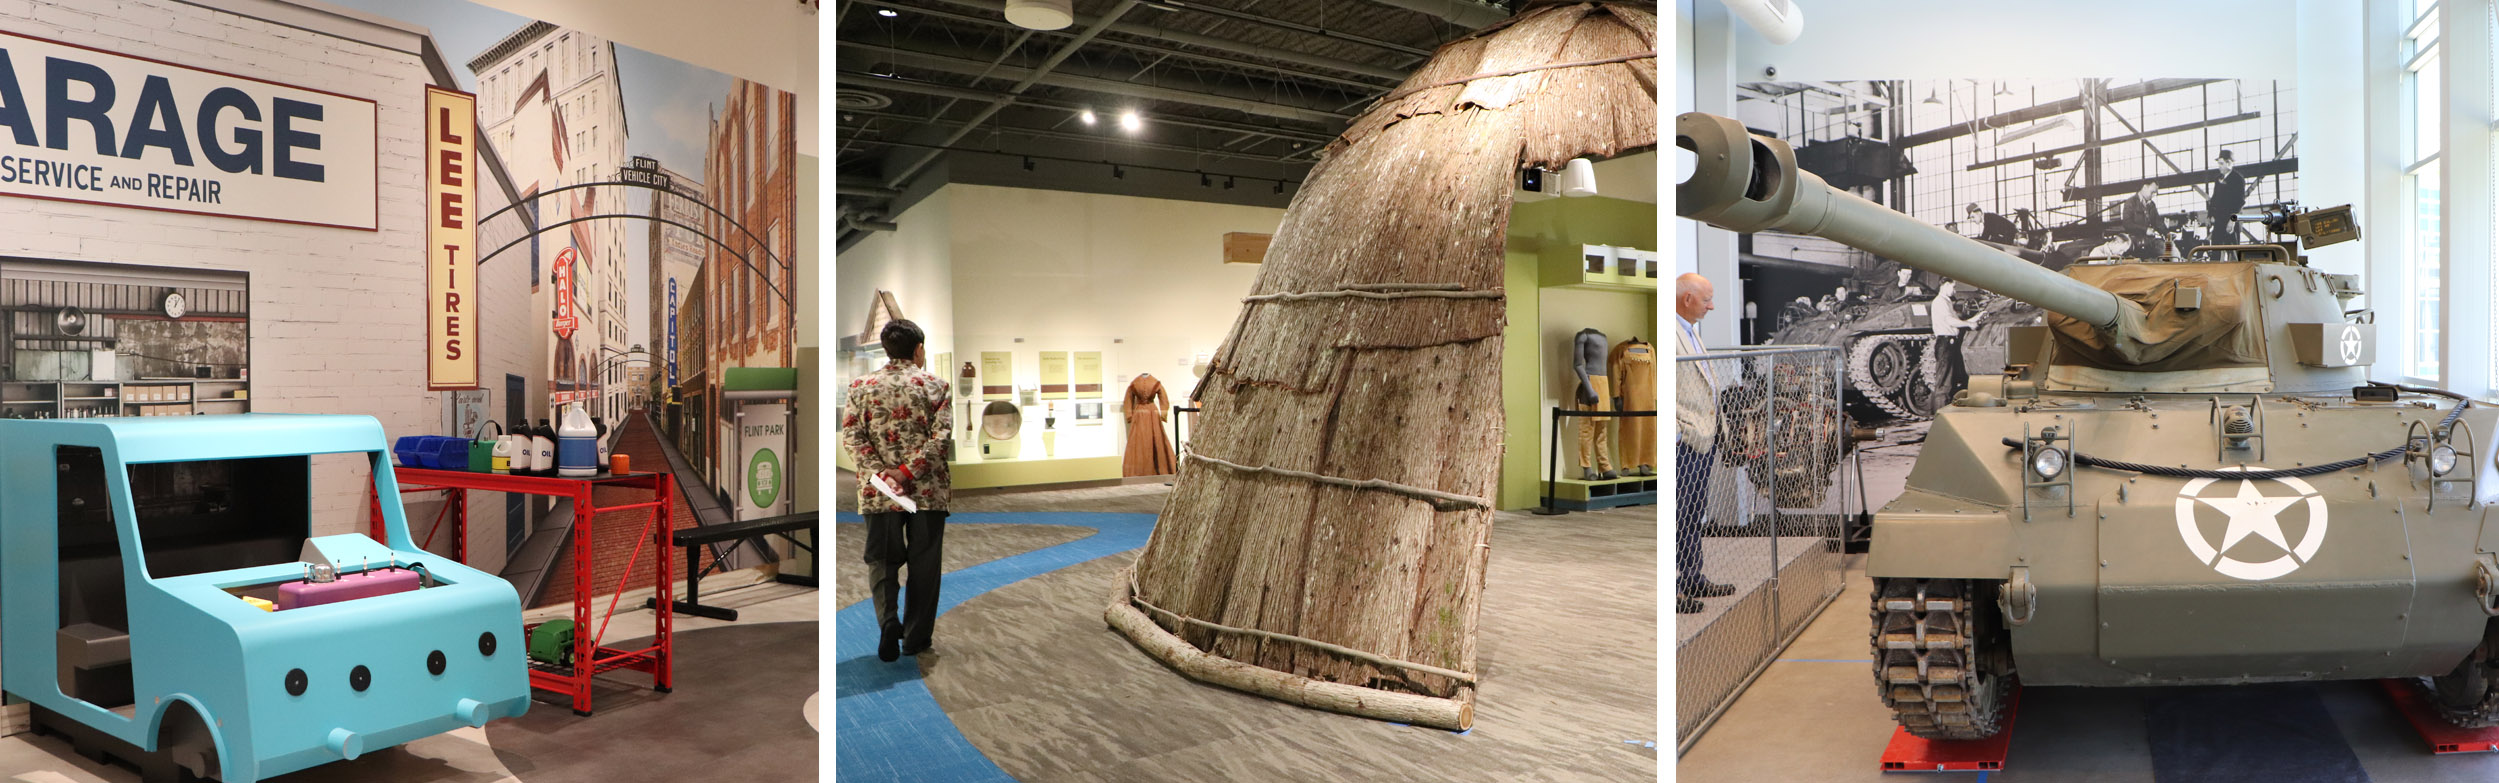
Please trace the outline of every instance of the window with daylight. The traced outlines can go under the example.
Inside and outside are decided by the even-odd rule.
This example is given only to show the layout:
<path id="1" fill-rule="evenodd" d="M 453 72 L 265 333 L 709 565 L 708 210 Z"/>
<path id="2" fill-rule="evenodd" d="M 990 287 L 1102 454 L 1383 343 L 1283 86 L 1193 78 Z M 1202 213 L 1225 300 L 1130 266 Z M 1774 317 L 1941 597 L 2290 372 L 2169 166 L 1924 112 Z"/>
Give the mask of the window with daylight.
<path id="1" fill-rule="evenodd" d="M 2436 3 L 2424 2 L 2406 30 L 2401 52 L 2405 59 L 2402 91 L 2406 170 L 2404 190 L 2410 217 L 2405 223 L 2403 297 L 2412 324 L 2404 344 L 2403 370 L 2407 376 L 2434 383 L 2441 380 L 2442 323 L 2441 318 L 2442 271 L 2440 198 L 2442 133 L 2445 116 L 2441 90 L 2444 74 L 2444 61 L 2440 38 L 2442 8 Z"/>

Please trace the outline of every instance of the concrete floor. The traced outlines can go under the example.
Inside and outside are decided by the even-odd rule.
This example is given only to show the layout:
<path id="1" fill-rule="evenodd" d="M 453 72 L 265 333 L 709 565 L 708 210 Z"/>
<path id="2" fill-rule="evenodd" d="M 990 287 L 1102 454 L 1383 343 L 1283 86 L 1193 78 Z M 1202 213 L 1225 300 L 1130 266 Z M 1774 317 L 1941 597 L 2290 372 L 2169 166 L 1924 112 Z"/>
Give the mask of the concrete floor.
<path id="1" fill-rule="evenodd" d="M 755 582 L 751 571 L 706 578 L 704 603 L 741 610 L 741 621 L 734 623 L 678 615 L 680 681 L 678 694 L 652 694 L 645 674 L 619 674 L 593 695 L 598 714 L 582 719 L 542 696 L 524 717 L 495 722 L 485 729 L 463 728 L 394 748 L 272 779 L 273 783 L 537 783 L 650 780 L 648 761 L 620 751 L 628 746 L 659 746 L 702 768 L 725 769 L 710 750 L 646 733 L 669 724 L 672 696 L 685 695 L 684 703 L 709 702 L 738 686 L 733 677 L 718 684 L 712 694 L 698 696 L 705 677 L 696 671 L 745 672 L 745 681 L 768 680 L 785 694 L 768 707 L 744 705 L 741 719 L 754 721 L 767 741 L 746 749 L 737 769 L 809 770 L 807 775 L 775 775 L 781 779 L 807 780 L 817 766 L 812 698 L 816 689 L 815 623 L 820 615 L 818 590 Z M 21 734 L 0 738 L 0 780 L 28 783 L 131 783 L 139 779 L 134 769 L 116 765 L 101 765 L 76 755 L 63 739 Z M 651 635 L 656 617 L 650 610 L 617 611 L 606 632 L 610 644 Z M 751 637 L 761 631 L 782 647 L 806 646 L 791 658 L 785 649 L 778 663 L 756 669 Z M 530 731 L 556 741 L 524 742 L 493 740 L 512 731 Z M 686 720 L 719 720 L 717 704 L 710 710 L 688 709 L 710 715 Z M 622 605 L 633 606 L 641 600 L 629 593 Z M 666 779 L 690 779 L 678 773 Z"/>
<path id="2" fill-rule="evenodd" d="M 939 621 L 936 653 L 916 659 L 928 689 L 963 735 L 1004 771 L 1024 781 L 1302 780 L 1647 781 L 1657 777 L 1657 726 L 1656 510 L 1646 506 L 1552 517 L 1496 514 L 1478 657 L 1485 677 L 1474 731 L 1460 735 L 1320 712 L 1193 682 L 1162 667 L 1104 626 L 1101 615 L 1112 573 L 1134 561 L 1131 551 L 1032 577 L 974 597 Z M 953 510 L 1157 512 L 1169 488 L 1153 483 L 1073 490 L 959 497 Z M 964 524 L 947 528 L 948 565 L 1000 558 L 1056 543 L 1040 526 Z M 837 601 L 862 596 L 858 525 L 837 525 Z"/>
<path id="3" fill-rule="evenodd" d="M 2323 725 L 2264 727 L 2267 732 L 2305 731 L 2331 746 L 2338 738 L 2357 759 L 2357 770 L 2316 769 L 2291 772 L 2224 769 L 2183 772 L 2174 760 L 2158 766 L 2148 726 L 2152 711 L 2182 699 L 2209 698 L 2216 689 L 2164 688 L 2025 688 L 2004 770 L 1983 777 L 1990 781 L 2137 781 L 2219 783 L 2234 781 L 2499 781 L 2499 753 L 2433 757 L 2374 682 L 2326 683 L 2231 687 L 2242 695 L 2314 698 L 2323 703 Z M 1880 773 L 1879 759 L 1896 725 L 1877 697 L 1872 678 L 1866 613 L 1869 585 L 1860 555 L 1850 557 L 1843 591 L 1762 674 L 1673 766 L 1676 780 L 1715 783 L 1784 783 L 1790 781 L 1902 781 L 1905 773 Z M 1912 445 L 1883 448 L 1867 453 L 1866 474 L 1871 502 L 1877 509 L 1901 492 L 1917 449 Z M 1980 773 L 1942 773 L 1947 780 L 1979 779 Z M 1893 437 L 1895 444 L 1923 434 L 1914 428 Z M 2212 734 L 2235 730 L 2213 726 Z M 2268 716 L 2248 716 L 2261 724 Z"/>

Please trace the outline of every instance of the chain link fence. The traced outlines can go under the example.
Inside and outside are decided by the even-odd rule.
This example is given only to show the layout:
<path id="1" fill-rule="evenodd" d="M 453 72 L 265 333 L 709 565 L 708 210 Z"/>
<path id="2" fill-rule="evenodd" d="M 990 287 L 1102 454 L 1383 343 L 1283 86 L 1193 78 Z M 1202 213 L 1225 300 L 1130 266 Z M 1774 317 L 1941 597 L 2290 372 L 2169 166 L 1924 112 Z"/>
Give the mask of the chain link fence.
<path id="1" fill-rule="evenodd" d="M 1674 474 L 1676 654 L 1678 754 L 1687 748 L 1770 662 L 1841 590 L 1845 569 L 1845 534 L 1863 510 L 1859 473 L 1848 445 L 1849 423 L 1842 409 L 1843 357 L 1839 348 L 1782 348 L 1727 350 L 1678 358 Z"/>

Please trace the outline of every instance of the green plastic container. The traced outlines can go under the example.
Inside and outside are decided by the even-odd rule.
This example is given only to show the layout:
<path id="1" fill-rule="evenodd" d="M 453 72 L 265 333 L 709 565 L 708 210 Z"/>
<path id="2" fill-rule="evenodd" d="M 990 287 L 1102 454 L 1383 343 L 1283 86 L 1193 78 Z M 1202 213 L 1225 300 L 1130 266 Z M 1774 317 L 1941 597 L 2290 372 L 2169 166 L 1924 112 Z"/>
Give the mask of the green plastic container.
<path id="1" fill-rule="evenodd" d="M 532 660 L 544 664 L 562 666 L 571 666 L 571 651 L 574 644 L 575 625 L 571 620 L 559 619 L 545 622 L 530 629 L 528 641 L 528 657 Z"/>
<path id="2" fill-rule="evenodd" d="M 492 455 L 496 443 L 496 439 L 478 439 L 470 442 L 468 449 L 467 470 L 471 472 L 492 473 Z M 494 426 L 499 437 L 505 432 L 499 422 L 491 421 L 485 422 Z"/>

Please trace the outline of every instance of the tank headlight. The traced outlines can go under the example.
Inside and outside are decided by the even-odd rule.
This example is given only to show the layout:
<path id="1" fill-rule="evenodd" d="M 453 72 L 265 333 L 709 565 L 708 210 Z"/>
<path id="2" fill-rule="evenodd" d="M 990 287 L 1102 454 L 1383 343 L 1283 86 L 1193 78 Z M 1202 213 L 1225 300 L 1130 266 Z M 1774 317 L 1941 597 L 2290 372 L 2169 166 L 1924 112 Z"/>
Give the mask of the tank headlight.
<path id="1" fill-rule="evenodd" d="M 2031 467 L 2041 479 L 2055 479 L 2067 468 L 2068 456 L 2065 451 L 2052 447 L 2040 448 L 2033 456 Z"/>
<path id="2" fill-rule="evenodd" d="M 2429 456 L 2429 466 L 2434 476 L 2443 476 L 2453 471 L 2457 463 L 2457 453 L 2450 445 L 2440 444 L 2432 449 Z"/>

